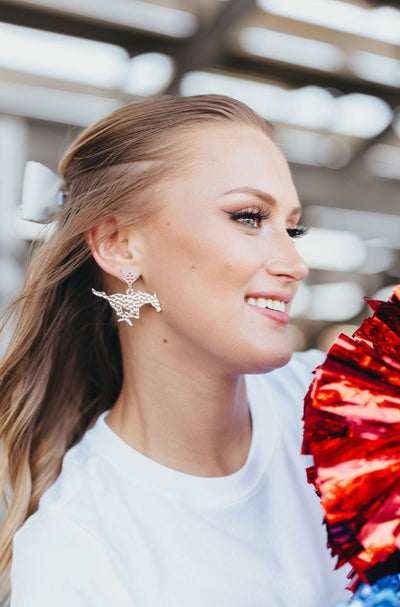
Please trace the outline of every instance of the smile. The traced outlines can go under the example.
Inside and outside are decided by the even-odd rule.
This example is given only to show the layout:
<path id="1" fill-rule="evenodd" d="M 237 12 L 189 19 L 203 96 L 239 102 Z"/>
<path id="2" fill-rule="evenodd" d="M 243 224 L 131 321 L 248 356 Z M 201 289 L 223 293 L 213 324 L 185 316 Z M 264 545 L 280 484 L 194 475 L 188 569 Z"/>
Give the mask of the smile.
<path id="1" fill-rule="evenodd" d="M 267 308 L 272 310 L 281 312 L 285 312 L 285 303 L 284 301 L 267 298 L 256 298 L 250 297 L 246 299 L 247 303 L 263 309 Z"/>

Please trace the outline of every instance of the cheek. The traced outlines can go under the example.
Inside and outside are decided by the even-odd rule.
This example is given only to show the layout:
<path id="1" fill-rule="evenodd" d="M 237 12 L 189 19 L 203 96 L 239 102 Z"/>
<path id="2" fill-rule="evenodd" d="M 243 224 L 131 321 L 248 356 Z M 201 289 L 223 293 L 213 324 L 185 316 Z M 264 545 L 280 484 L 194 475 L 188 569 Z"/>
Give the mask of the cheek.
<path id="1" fill-rule="evenodd" d="M 222 225 L 214 219 L 212 222 L 183 222 L 176 226 L 176 221 L 169 219 L 152 231 L 153 236 L 151 245 L 149 271 L 145 276 L 151 276 L 151 285 L 158 289 L 158 294 L 172 303 L 174 298 L 185 298 L 185 305 L 189 304 L 188 300 L 193 299 L 196 306 L 204 298 L 203 305 L 208 305 L 215 298 L 216 306 L 229 291 L 239 293 L 246 290 L 247 284 L 265 263 L 265 239 L 259 239 L 251 235 L 244 235 L 233 226 Z"/>
<path id="2" fill-rule="evenodd" d="M 170 274 L 175 271 L 177 281 L 184 275 L 192 273 L 208 264 L 214 259 L 219 259 L 223 253 L 223 249 L 219 245 L 218 239 L 212 233 L 210 226 L 206 225 L 204 221 L 179 221 L 170 219 L 152 230 L 152 239 L 149 258 L 155 277 L 160 272 Z"/>
<path id="3" fill-rule="evenodd" d="M 168 230 L 159 238 L 154 238 L 152 247 L 145 270 L 147 280 L 157 292 L 158 296 L 164 301 L 165 307 L 187 305 L 187 300 L 193 290 L 199 287 L 200 274 L 207 276 L 209 271 L 205 266 L 207 260 L 203 245 L 192 238 L 177 236 L 174 231 Z"/>

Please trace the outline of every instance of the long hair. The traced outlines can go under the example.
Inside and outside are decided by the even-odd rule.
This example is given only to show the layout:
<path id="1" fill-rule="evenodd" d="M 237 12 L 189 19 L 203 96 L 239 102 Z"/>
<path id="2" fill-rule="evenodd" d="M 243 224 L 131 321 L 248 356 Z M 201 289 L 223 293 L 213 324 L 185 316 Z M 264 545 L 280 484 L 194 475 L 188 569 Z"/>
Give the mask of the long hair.
<path id="1" fill-rule="evenodd" d="M 112 406 L 120 391 L 122 380 L 121 354 L 117 329 L 109 308 L 100 304 L 91 294 L 91 285 L 105 288 L 103 276 L 93 259 L 84 235 L 105 220 L 118 215 L 133 224 L 152 212 L 149 191 L 163 175 L 182 167 L 177 160 L 180 148 L 190 152 L 190 132 L 192 128 L 219 121 L 247 125 L 271 134 L 269 128 L 261 118 L 240 102 L 223 96 L 203 95 L 188 98 L 166 97 L 128 106 L 118 110 L 85 130 L 67 151 L 59 166 L 66 193 L 66 201 L 55 218 L 55 229 L 50 239 L 38 246 L 31 261 L 22 293 L 6 312 L 3 330 L 13 326 L 13 333 L 0 367 L 0 436 L 2 444 L 2 456 L 0 468 L 0 491 L 4 498 L 7 513 L 0 531 L 0 582 L 8 583 L 13 534 L 37 508 L 41 496 L 58 476 L 65 452 L 79 440 L 101 413 Z"/>

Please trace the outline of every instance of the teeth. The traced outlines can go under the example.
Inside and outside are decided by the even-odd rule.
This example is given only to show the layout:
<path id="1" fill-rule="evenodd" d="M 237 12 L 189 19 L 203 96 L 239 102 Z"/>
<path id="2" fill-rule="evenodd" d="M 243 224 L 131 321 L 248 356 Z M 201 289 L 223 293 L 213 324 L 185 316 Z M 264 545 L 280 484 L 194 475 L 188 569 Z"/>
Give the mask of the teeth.
<path id="1" fill-rule="evenodd" d="M 278 300 L 269 299 L 263 298 L 258 298 L 249 297 L 246 302 L 250 304 L 264 309 L 266 308 L 277 311 L 285 312 L 285 302 Z"/>

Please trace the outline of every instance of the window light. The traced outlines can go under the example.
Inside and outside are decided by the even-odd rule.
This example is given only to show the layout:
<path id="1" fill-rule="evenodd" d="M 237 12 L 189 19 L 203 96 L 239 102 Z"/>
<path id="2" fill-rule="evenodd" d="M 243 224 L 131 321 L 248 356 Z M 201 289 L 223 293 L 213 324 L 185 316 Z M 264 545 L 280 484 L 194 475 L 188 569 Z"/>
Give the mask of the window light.
<path id="1" fill-rule="evenodd" d="M 306 206 L 304 210 L 305 220 L 309 225 L 323 227 L 329 229 L 336 229 L 351 232 L 357 232 L 363 240 L 369 242 L 376 239 L 379 234 L 380 242 L 384 246 L 396 249 L 400 249 L 400 217 L 398 213 L 390 212 L 388 207 L 385 213 L 384 206 L 385 201 L 374 199 L 376 211 L 364 211 L 338 207 L 339 202 L 335 197 L 334 191 L 331 198 L 332 202 L 335 206 L 329 207 L 325 206 L 311 205 Z M 393 209 L 398 205 L 398 199 L 393 195 Z M 310 237 L 313 229 L 304 240 Z M 377 211 L 382 208 L 382 212 Z"/>
<path id="2" fill-rule="evenodd" d="M 329 122 L 333 107 L 334 99 L 328 92 L 318 87 L 306 87 L 292 91 L 288 91 L 275 85 L 217 74 L 204 72 L 192 72 L 185 75 L 182 80 L 181 90 L 184 95 L 192 95 L 204 93 L 217 93 L 229 95 L 246 103 L 265 118 L 272 121 L 298 125 L 316 129 L 326 127 Z"/>
<path id="3" fill-rule="evenodd" d="M 183 38 L 192 35 L 197 28 L 198 24 L 197 16 L 188 11 L 155 3 L 138 0 L 42 0 L 14 0 L 14 3 L 48 8 L 54 11 L 61 11 L 68 14 L 79 15 L 94 20 L 120 25 L 127 28 L 132 28 L 150 31 L 173 37 Z"/>
<path id="4" fill-rule="evenodd" d="M 375 299 L 383 301 L 388 300 L 393 294 L 394 289 L 399 285 L 397 284 L 390 284 L 392 285 L 387 285 L 383 287 L 376 292 L 372 295 L 372 298 Z"/>
<path id="5" fill-rule="evenodd" d="M 0 23 L 0 66 L 6 69 L 31 73 L 52 78 L 82 83 L 94 86 L 109 88 L 119 86 L 124 75 L 125 62 L 128 58 L 128 53 L 123 49 L 115 45 L 102 43 L 71 36 L 62 35 L 23 27 Z"/>
<path id="6" fill-rule="evenodd" d="M 364 8 L 351 3 L 338 0 L 258 0 L 258 5 L 261 9 L 274 14 L 323 27 L 394 44 L 400 44 L 400 10 L 387 6 L 372 9 Z"/>
<path id="7" fill-rule="evenodd" d="M 280 146 L 283 150 L 286 158 L 291 162 L 316 166 L 325 166 L 329 168 L 338 169 L 347 165 L 352 156 L 352 149 L 349 143 L 344 139 L 334 135 L 324 134 L 291 127 L 281 126 L 277 128 L 277 139 Z"/>
<path id="8" fill-rule="evenodd" d="M 363 264 L 366 254 L 365 246 L 360 237 L 353 233 L 340 230 L 333 230 L 321 228 L 312 228 L 307 236 L 295 242 L 296 248 L 300 254 L 311 268 L 316 269 L 338 271 L 352 271 L 358 268 Z"/>
<path id="9" fill-rule="evenodd" d="M 321 70 L 331 71 L 335 71 L 344 65 L 344 53 L 332 44 L 303 37 L 257 27 L 248 27 L 241 30 L 239 37 L 239 42 L 243 49 L 247 52 L 257 56 L 265 57 L 284 62 L 291 63 Z"/>
<path id="10" fill-rule="evenodd" d="M 306 317 L 313 320 L 332 321 L 347 321 L 360 313 L 364 305 L 363 296 L 363 292 L 359 285 L 353 282 L 347 282 L 343 281 L 309 286 L 311 297 L 311 302 L 307 312 Z"/>
<path id="11" fill-rule="evenodd" d="M 349 64 L 354 74 L 363 79 L 398 87 L 400 84 L 400 61 L 395 58 L 363 51 L 355 51 L 350 55 Z"/>
<path id="12" fill-rule="evenodd" d="M 175 71 L 175 65 L 173 59 L 167 55 L 160 53 L 145 53 L 137 56 L 130 60 L 123 88 L 124 91 L 136 95 L 154 95 L 165 89 L 172 78 Z"/>
<path id="13" fill-rule="evenodd" d="M 293 318 L 302 317 L 306 316 L 306 314 L 311 302 L 311 293 L 309 288 L 305 282 L 301 282 L 297 292 L 290 309 L 290 316 Z"/>
<path id="14" fill-rule="evenodd" d="M 331 129 L 334 132 L 362 138 L 372 138 L 386 128 L 392 122 L 392 111 L 389 105 L 383 100 L 373 96 L 359 93 L 352 93 L 335 99 L 336 111 Z"/>
<path id="15" fill-rule="evenodd" d="M 123 103 L 117 99 L 42 87 L 9 82 L 0 82 L 0 112 L 14 114 L 43 120 L 80 126 L 86 126 L 101 118 L 120 107 Z"/>
<path id="16" fill-rule="evenodd" d="M 314 130 L 319 130 L 357 137 L 372 137 L 382 131 L 392 121 L 392 111 L 387 103 L 375 97 L 356 93 L 335 98 L 326 90 L 317 86 L 308 86 L 293 90 L 288 90 L 275 85 L 208 72 L 191 72 L 182 77 L 181 92 L 185 95 L 192 95 L 204 93 L 217 93 L 229 95 L 246 103 L 267 120 Z"/>

